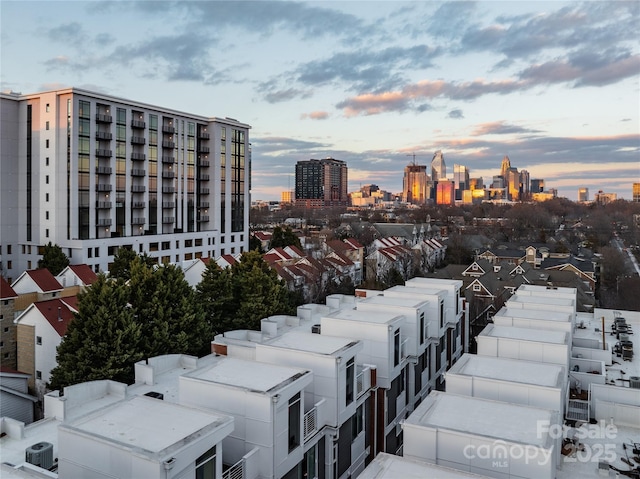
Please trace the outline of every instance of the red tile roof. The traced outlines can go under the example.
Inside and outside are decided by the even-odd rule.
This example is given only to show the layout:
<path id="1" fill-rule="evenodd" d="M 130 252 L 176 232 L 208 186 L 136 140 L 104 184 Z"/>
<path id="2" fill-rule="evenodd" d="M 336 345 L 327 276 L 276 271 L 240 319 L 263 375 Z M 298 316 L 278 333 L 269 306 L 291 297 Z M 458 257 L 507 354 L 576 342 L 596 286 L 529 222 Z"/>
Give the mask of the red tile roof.
<path id="1" fill-rule="evenodd" d="M 227 263 L 231 265 L 237 263 L 237 261 L 232 255 L 228 254 L 225 254 L 221 256 Z"/>
<path id="2" fill-rule="evenodd" d="M 272 236 L 272 233 L 270 232 L 257 231 L 252 234 L 261 241 L 267 241 L 271 240 Z"/>
<path id="3" fill-rule="evenodd" d="M 0 299 L 8 299 L 15 298 L 18 296 L 12 288 L 11 286 L 4 278 L 0 277 Z"/>
<path id="4" fill-rule="evenodd" d="M 76 265 L 70 265 L 69 268 L 76 274 L 83 284 L 88 285 L 93 284 L 98 278 L 95 272 L 86 264 L 80 264 Z"/>
<path id="5" fill-rule="evenodd" d="M 363 246 L 354 238 L 347 238 L 343 241 L 348 244 L 355 249 L 363 248 Z"/>
<path id="6" fill-rule="evenodd" d="M 77 306 L 77 298 L 73 297 L 61 299 L 57 298 L 51 300 L 35 302 L 34 305 L 62 338 L 66 334 L 67 328 L 73 318 L 73 310 L 70 308 L 72 303 Z"/>
<path id="7" fill-rule="evenodd" d="M 30 270 L 26 271 L 26 272 L 41 290 L 41 291 L 45 293 L 47 292 L 60 291 L 64 289 L 63 287 L 56 279 L 49 270 L 45 268 L 40 268 L 42 269 Z"/>

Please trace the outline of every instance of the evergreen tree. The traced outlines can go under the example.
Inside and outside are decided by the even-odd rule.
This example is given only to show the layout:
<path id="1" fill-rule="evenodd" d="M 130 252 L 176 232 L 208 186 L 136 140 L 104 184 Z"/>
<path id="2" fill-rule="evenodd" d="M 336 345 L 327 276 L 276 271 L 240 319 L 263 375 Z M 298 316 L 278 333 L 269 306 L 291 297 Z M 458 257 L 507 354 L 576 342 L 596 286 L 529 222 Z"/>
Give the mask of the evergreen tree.
<path id="1" fill-rule="evenodd" d="M 60 247 L 49 242 L 44 248 L 43 257 L 38 262 L 38 267 L 47 269 L 55 276 L 64 270 L 69 264 L 69 260 Z"/>
<path id="2" fill-rule="evenodd" d="M 155 266 L 157 263 L 156 259 L 150 256 L 145 253 L 138 255 L 130 248 L 119 248 L 117 252 L 115 253 L 113 262 L 109 269 L 109 275 L 111 278 L 120 279 L 127 282 L 131 277 L 131 265 L 136 258 L 140 258 L 143 263 L 150 267 Z"/>
<path id="3" fill-rule="evenodd" d="M 237 306 L 230 269 L 223 269 L 218 266 L 215 261 L 209 261 L 201 281 L 196 288 L 196 301 L 200 304 L 209 323 L 214 335 L 233 329 L 233 323 Z"/>
<path id="4" fill-rule="evenodd" d="M 294 246 L 301 248 L 301 244 L 299 238 L 295 234 L 290 227 L 286 227 L 283 231 L 282 227 L 276 226 L 273 231 L 272 236 L 270 243 L 271 248 L 279 247 Z"/>
<path id="5" fill-rule="evenodd" d="M 124 284 L 108 281 L 104 275 L 100 273 L 97 280 L 78 297 L 78 305 L 79 311 L 69 325 L 66 333 L 57 349 L 57 366 L 53 369 L 50 385 L 51 389 L 58 389 L 81 382 L 102 379 L 110 379 L 130 384 L 134 379 L 134 363 L 144 358 L 145 354 L 142 345 L 142 330 L 135 320 L 133 311 L 128 304 L 128 291 Z"/>

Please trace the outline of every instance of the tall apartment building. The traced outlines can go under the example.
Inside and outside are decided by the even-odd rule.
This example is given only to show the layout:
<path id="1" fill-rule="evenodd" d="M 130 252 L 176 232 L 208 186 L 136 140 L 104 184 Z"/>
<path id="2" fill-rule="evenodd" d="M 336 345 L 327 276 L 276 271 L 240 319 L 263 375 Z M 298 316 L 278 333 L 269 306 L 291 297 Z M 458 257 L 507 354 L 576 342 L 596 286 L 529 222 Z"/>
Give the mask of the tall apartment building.
<path id="1" fill-rule="evenodd" d="M 296 205 L 311 208 L 317 208 L 348 205 L 347 182 L 347 162 L 330 158 L 324 159 L 312 159 L 297 162 L 295 170 L 295 193 Z"/>
<path id="2" fill-rule="evenodd" d="M 531 179 L 530 182 L 530 189 L 531 193 L 539 193 L 543 192 L 545 187 L 544 183 L 544 179 Z"/>
<path id="3" fill-rule="evenodd" d="M 431 196 L 430 191 L 429 178 L 426 171 L 426 165 L 420 165 L 413 163 L 406 166 L 404 170 L 403 187 L 403 201 L 412 204 L 424 204 Z"/>
<path id="4" fill-rule="evenodd" d="M 632 201 L 635 202 L 640 202 L 640 182 L 635 182 L 637 183 L 633 183 L 632 190 Z"/>
<path id="5" fill-rule="evenodd" d="M 588 188 L 584 187 L 582 187 L 578 189 L 578 202 L 585 202 L 589 201 L 589 192 Z"/>
<path id="6" fill-rule="evenodd" d="M 42 246 L 49 242 L 59 245 L 73 264 L 86 263 L 96 270 L 107 270 L 118 247 L 128 247 L 137 252 L 146 252 L 160 261 L 175 262 L 201 257 L 240 253 L 248 247 L 248 217 L 250 201 L 250 169 L 249 126 L 234 119 L 200 116 L 75 88 L 31 94 L 2 94 L 1 201 L 0 223 L 3 249 L 2 263 L 4 276 L 16 278 L 23 270 L 35 268 L 42 253 Z"/>

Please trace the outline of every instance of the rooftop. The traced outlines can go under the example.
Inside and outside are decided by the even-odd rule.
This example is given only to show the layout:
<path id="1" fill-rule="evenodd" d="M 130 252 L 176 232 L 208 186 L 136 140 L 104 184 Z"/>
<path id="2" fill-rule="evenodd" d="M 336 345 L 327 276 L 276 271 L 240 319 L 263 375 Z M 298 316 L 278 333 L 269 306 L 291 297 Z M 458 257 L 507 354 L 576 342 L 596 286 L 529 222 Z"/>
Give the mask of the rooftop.
<path id="1" fill-rule="evenodd" d="M 335 311 L 324 316 L 323 319 L 338 319 L 342 320 L 366 323 L 377 324 L 381 325 L 386 324 L 390 324 L 403 319 L 403 317 L 390 312 L 380 312 L 360 311 L 352 309 L 344 309 L 342 310 Z"/>
<path id="2" fill-rule="evenodd" d="M 531 341 L 559 344 L 568 344 L 568 334 L 562 331 L 557 331 L 521 328 L 507 326 L 503 326 L 490 324 L 481 332 L 479 336 L 486 336 Z"/>
<path id="3" fill-rule="evenodd" d="M 386 453 L 379 453 L 375 458 L 358 477 L 358 479 L 422 479 L 426 478 L 447 479 L 479 479 L 487 477 L 452 469 L 446 467 L 406 458 Z"/>
<path id="4" fill-rule="evenodd" d="M 308 332 L 294 331 L 290 331 L 267 343 L 267 346 L 271 346 L 325 355 L 334 355 L 357 344 L 359 341 L 339 337 L 325 336 Z"/>
<path id="5" fill-rule="evenodd" d="M 418 308 L 425 304 L 427 301 L 422 299 L 404 298 L 389 296 L 371 296 L 366 298 L 359 301 L 358 305 L 365 303 L 373 304 L 378 305 L 386 305 L 403 308 Z"/>
<path id="6" fill-rule="evenodd" d="M 550 321 L 567 322 L 571 322 L 571 316 L 569 313 L 528 309 L 514 308 L 502 307 L 494 316 L 519 318 L 528 319 L 534 319 Z"/>
<path id="7" fill-rule="evenodd" d="M 564 370 L 561 366 L 545 363 L 504 358 L 464 354 L 450 369 L 446 374 L 454 374 L 494 379 L 512 382 L 549 387 L 562 387 L 564 379 Z"/>

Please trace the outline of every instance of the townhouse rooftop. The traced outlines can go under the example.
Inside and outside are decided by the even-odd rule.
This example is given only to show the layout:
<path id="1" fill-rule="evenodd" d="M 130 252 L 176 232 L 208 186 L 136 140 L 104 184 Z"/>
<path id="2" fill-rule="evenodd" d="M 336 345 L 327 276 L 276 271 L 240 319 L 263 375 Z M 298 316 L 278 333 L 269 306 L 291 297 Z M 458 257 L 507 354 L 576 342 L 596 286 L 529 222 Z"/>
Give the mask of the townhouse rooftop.
<path id="1" fill-rule="evenodd" d="M 388 324 L 402 319 L 402 316 L 391 312 L 379 312 L 361 311 L 353 309 L 344 309 L 332 312 L 324 316 L 323 319 L 337 319 L 362 323 L 379 324 Z"/>
<path id="2" fill-rule="evenodd" d="M 464 354 L 449 370 L 446 374 L 454 374 L 472 377 L 473 376 L 504 381 L 548 387 L 562 387 L 564 383 L 564 368 L 558 365 L 506 358 L 482 356 L 469 354 Z"/>
<path id="3" fill-rule="evenodd" d="M 570 313 L 550 311 L 545 311 L 533 309 L 510 308 L 505 306 L 498 311 L 493 317 L 506 317 L 515 318 L 530 319 L 559 322 L 571 322 L 571 317 Z"/>
<path id="4" fill-rule="evenodd" d="M 568 333 L 560 331 L 521 328 L 489 324 L 480 334 L 484 336 L 513 339 L 517 340 L 549 343 L 558 344 L 568 344 Z"/>
<path id="5" fill-rule="evenodd" d="M 317 354 L 333 356 L 356 345 L 358 341 L 340 337 L 336 337 L 297 331 L 292 331 L 282 335 L 267 343 L 266 346 L 270 346 Z"/>
<path id="6" fill-rule="evenodd" d="M 487 477 L 450 468 L 417 460 L 410 459 L 386 453 L 379 453 L 375 458 L 358 477 L 358 479 L 422 479 L 426 478 L 449 479 L 483 479 Z"/>
<path id="7" fill-rule="evenodd" d="M 405 309 L 406 308 L 418 308 L 426 302 L 426 300 L 417 298 L 407 297 L 403 298 L 401 297 L 385 296 L 371 296 L 361 300 L 358 304 L 365 303 L 377 305 L 393 306 L 399 308 Z"/>

